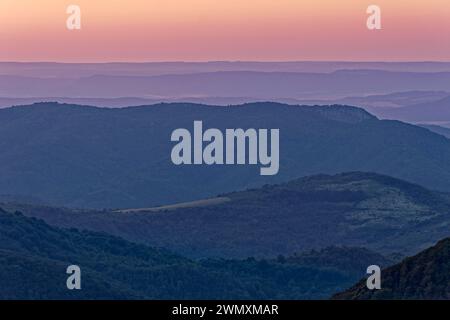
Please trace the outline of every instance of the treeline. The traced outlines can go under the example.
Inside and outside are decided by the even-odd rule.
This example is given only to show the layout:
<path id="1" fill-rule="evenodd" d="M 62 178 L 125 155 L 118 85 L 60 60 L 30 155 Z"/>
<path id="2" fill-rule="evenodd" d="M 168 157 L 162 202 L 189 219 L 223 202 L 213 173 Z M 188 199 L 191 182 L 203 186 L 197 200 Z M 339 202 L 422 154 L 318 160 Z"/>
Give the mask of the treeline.
<path id="1" fill-rule="evenodd" d="M 334 265 L 320 257 L 321 252 L 310 252 L 306 256 L 284 257 L 263 260 L 251 258 L 243 260 L 209 259 L 198 261 L 184 258 L 162 250 L 132 243 L 107 234 L 51 227 L 41 220 L 25 217 L 20 212 L 10 213 L 0 209 L 0 299 L 307 299 L 327 298 L 332 294 L 350 285 L 362 276 L 364 271 L 346 267 L 348 262 L 339 265 L 340 252 L 343 260 L 350 251 L 360 256 L 362 260 L 371 259 L 375 256 L 359 249 L 330 248 L 322 252 L 324 256 L 334 252 L 333 259 L 337 260 Z M 66 286 L 66 268 L 73 264 L 80 266 L 82 273 L 82 290 L 68 290 Z M 311 254 L 315 257 L 313 262 L 306 259 Z M 379 264 L 387 261 L 379 256 Z"/>

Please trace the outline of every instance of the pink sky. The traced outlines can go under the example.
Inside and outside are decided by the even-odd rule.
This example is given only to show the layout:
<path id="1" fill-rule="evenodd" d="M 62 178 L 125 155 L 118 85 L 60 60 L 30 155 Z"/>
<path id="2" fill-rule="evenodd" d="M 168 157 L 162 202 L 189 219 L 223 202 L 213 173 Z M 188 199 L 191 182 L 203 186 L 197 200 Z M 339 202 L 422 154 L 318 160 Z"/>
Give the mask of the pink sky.
<path id="1" fill-rule="evenodd" d="M 450 0 L 310 0 L 126 0 L 0 0 L 0 61 L 59 61 L 63 62 L 156 61 L 255 60 L 264 61 L 311 60 L 379 60 L 400 61 L 435 60 L 450 61 Z M 82 15 L 82 29 L 75 31 L 66 30 L 66 7 L 71 4 L 80 5 Z M 366 28 L 366 8 L 372 4 L 380 5 L 382 12 L 382 30 L 370 31 Z"/>

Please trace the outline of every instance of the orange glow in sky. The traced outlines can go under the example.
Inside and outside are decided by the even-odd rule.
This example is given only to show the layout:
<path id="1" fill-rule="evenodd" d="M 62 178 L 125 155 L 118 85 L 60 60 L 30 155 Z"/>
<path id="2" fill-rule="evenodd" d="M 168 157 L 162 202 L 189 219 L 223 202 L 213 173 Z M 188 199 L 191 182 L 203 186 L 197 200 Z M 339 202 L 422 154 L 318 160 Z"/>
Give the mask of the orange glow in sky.
<path id="1" fill-rule="evenodd" d="M 414 61 L 433 60 L 450 61 L 450 0 L 238 0 L 14 0 L 0 0 L 0 61 L 60 61 L 64 62 L 155 61 L 255 60 L 264 61 L 313 60 L 367 60 Z M 367 7 L 372 4 L 380 5 L 382 16 L 382 30 L 369 31 L 366 26 Z M 67 30 L 66 25 L 66 7 L 72 4 L 80 5 L 82 30 Z"/>

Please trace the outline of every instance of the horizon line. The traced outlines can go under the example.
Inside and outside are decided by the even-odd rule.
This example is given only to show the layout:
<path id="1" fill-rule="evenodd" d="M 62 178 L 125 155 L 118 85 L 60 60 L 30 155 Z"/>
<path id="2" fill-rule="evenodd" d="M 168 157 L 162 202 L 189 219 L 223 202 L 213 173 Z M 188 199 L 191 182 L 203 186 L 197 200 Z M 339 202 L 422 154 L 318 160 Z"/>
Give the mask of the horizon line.
<path id="1" fill-rule="evenodd" d="M 184 63 L 188 64 L 195 63 L 263 63 L 387 63 L 385 64 L 394 63 L 450 63 L 450 60 L 378 60 L 197 60 L 172 60 L 138 61 L 134 61 L 130 60 L 126 61 L 54 61 L 15 61 L 8 60 L 4 61 L 0 61 L 0 63 L 7 63 L 28 64 L 32 63 L 39 64 L 155 64 Z"/>

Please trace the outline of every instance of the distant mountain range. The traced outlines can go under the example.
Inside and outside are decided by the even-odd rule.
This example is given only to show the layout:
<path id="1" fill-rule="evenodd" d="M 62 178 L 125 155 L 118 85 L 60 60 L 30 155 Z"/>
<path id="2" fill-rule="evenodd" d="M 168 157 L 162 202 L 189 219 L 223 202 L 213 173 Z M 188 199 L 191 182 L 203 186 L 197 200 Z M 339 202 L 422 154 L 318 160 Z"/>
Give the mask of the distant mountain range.
<path id="1" fill-rule="evenodd" d="M 87 77 L 100 74 L 107 75 L 116 75 L 127 76 L 131 75 L 144 76 L 150 76 L 166 74 L 186 74 L 210 72 L 231 71 L 276 72 L 296 72 L 319 73 L 328 73 L 343 69 L 350 70 L 377 70 L 403 72 L 450 72 L 450 62 L 354 62 L 332 61 L 309 61 L 275 62 L 229 61 L 212 61 L 210 62 L 158 62 L 136 63 L 64 63 L 42 62 L 0 62 L 0 69 L 3 74 L 32 77 L 57 78 L 55 77 L 70 78 Z"/>
<path id="2" fill-rule="evenodd" d="M 382 281 L 381 290 L 368 290 L 366 286 L 366 281 L 364 280 L 351 288 L 341 293 L 335 295 L 333 299 L 375 299 L 379 300 L 384 299 L 405 299 L 416 300 L 420 299 L 429 300 L 446 300 L 450 299 L 450 238 L 441 241 L 434 246 L 412 257 L 406 259 L 400 263 L 382 271 L 381 276 Z"/>
<path id="3" fill-rule="evenodd" d="M 162 103 L 195 103 L 213 105 L 230 105 L 267 101 L 290 104 L 311 105 L 349 105 L 361 107 L 379 117 L 415 123 L 450 126 L 449 103 L 450 63 L 443 62 L 272 62 L 217 61 L 213 62 L 111 63 L 34 63 L 0 62 L 0 108 L 46 101 L 103 107 L 124 107 Z"/>
<path id="4" fill-rule="evenodd" d="M 394 109 L 389 108 L 377 109 L 377 115 L 384 118 L 393 119 L 416 123 L 428 123 L 433 122 L 437 123 L 442 122 L 446 122 L 450 123 L 450 95 L 444 98 L 436 101 L 430 102 L 421 103 Z"/>
<path id="5" fill-rule="evenodd" d="M 209 260 L 195 261 L 171 254 L 165 251 L 134 244 L 109 235 L 73 229 L 62 229 L 51 227 L 39 220 L 25 217 L 19 213 L 8 213 L 0 208 L 0 299 L 218 299 L 323 299 L 332 294 L 347 287 L 363 275 L 363 266 L 374 262 L 387 267 L 392 261 L 365 249 L 353 248 L 328 248 L 323 251 L 269 260 L 256 260 L 251 258 L 244 260 Z M 66 289 L 67 267 L 74 264 L 81 268 L 81 290 L 70 290 Z"/>
<path id="6" fill-rule="evenodd" d="M 334 99 L 352 96 L 384 94 L 403 91 L 446 91 L 450 82 L 450 72 L 408 72 L 360 69 L 362 70 L 339 70 L 327 73 L 290 72 L 282 71 L 271 72 L 249 71 L 225 71 L 177 74 L 150 75 L 152 76 L 98 74 L 79 78 L 61 77 L 37 77 L 21 76 L 4 74 L 0 75 L 0 97 L 25 98 L 33 97 L 100 98 L 117 98 L 128 97 L 158 99 L 179 99 L 185 97 L 217 97 L 228 98 L 251 97 L 258 100 L 295 99 Z"/>
<path id="7" fill-rule="evenodd" d="M 449 97 L 450 93 L 445 91 L 404 91 L 402 92 L 396 92 L 388 94 L 363 96 L 357 97 L 350 97 L 335 101 L 333 103 L 358 106 L 362 107 L 369 111 L 376 112 L 380 107 L 381 111 L 385 108 L 397 108 L 404 107 L 421 103 L 433 103 L 442 99 Z"/>
<path id="8" fill-rule="evenodd" d="M 449 276 L 450 216 L 450 63 L 316 62 L 217 62 L 201 63 L 28 63 L 0 62 L 0 299 L 328 299 L 450 299 Z M 202 121 L 204 129 L 280 129 L 280 167 L 277 176 L 260 176 L 260 165 L 174 165 L 171 160 L 171 132 L 182 127 L 192 130 L 194 121 Z M 370 291 L 365 287 L 366 267 L 374 264 L 382 266 L 382 290 Z M 66 267 L 73 264 L 81 266 L 83 291 L 71 291 L 66 288 Z"/>
<path id="9" fill-rule="evenodd" d="M 450 126 L 449 101 L 450 63 L 436 62 L 237 62 L 217 61 L 204 63 L 180 62 L 145 63 L 32 63 L 0 62 L 0 108 L 46 101 L 103 107 L 124 107 L 162 103 L 193 103 L 222 106 L 267 101 L 290 104 L 309 105 L 348 105 L 361 107 L 382 119 L 392 119 L 414 123 Z"/>
<path id="10" fill-rule="evenodd" d="M 0 194 L 22 197 L 32 197 L 38 201 L 58 206 L 93 208 L 117 208 L 150 207 L 212 197 L 222 193 L 286 181 L 302 176 L 320 173 L 337 173 L 347 171 L 367 171 L 390 175 L 423 185 L 432 189 L 450 191 L 450 140 L 426 129 L 394 121 L 381 121 L 359 108 L 342 106 L 314 107 L 285 105 L 273 103 L 259 103 L 230 107 L 217 107 L 189 104 L 165 104 L 119 109 L 110 109 L 48 103 L 0 109 L 0 145 L 3 151 L 0 155 Z M 261 177 L 257 166 L 174 166 L 169 157 L 174 143 L 170 142 L 171 132 L 178 128 L 192 128 L 194 120 L 202 120 L 206 128 L 280 128 L 280 170 L 277 176 Z"/>
<path id="11" fill-rule="evenodd" d="M 26 97 L 22 98 L 0 97 L 0 107 L 8 107 L 16 105 L 26 105 L 46 101 L 50 101 L 62 103 L 84 105 L 90 105 L 100 107 L 124 107 L 146 105 L 161 103 L 193 103 L 225 106 L 257 102 L 262 100 L 256 97 L 232 97 L 184 96 L 173 98 L 164 97 L 156 98 L 141 98 L 131 97 L 109 98 L 56 97 Z M 450 93 L 445 91 L 405 91 L 386 94 L 348 97 L 341 98 L 317 99 L 284 98 L 280 97 L 271 99 L 271 101 L 281 103 L 303 105 L 332 105 L 334 104 L 358 106 L 376 114 L 378 110 L 382 112 L 387 108 L 398 108 L 423 103 L 427 103 L 431 104 L 435 102 L 450 96 Z"/>
<path id="12" fill-rule="evenodd" d="M 259 257 L 289 256 L 295 253 L 334 245 L 367 248 L 386 255 L 397 254 L 413 254 L 432 245 L 437 241 L 450 235 L 450 195 L 430 191 L 422 187 L 389 177 L 375 174 L 354 172 L 335 175 L 320 175 L 302 178 L 286 183 L 221 195 L 219 201 L 199 202 L 164 208 L 118 211 L 97 211 L 75 210 L 42 206 L 7 203 L 1 205 L 10 211 L 19 210 L 28 216 L 42 218 L 49 224 L 69 228 L 73 227 L 110 233 L 132 241 L 165 248 L 183 255 L 196 258 L 212 257 L 245 258 L 250 256 Z"/>

